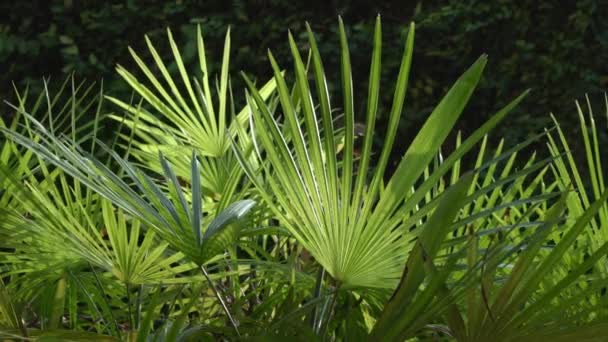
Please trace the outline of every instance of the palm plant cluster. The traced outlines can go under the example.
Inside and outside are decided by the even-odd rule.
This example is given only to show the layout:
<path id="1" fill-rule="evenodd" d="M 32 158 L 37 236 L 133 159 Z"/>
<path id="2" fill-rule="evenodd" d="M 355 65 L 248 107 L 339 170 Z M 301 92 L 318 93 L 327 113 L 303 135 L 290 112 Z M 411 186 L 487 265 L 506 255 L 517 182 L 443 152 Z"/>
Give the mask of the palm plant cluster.
<path id="1" fill-rule="evenodd" d="M 441 150 L 482 75 L 487 58 L 483 55 L 449 88 L 390 175 L 387 168 L 405 103 L 414 43 L 414 24 L 409 28 L 394 89 L 380 89 L 382 28 L 378 17 L 374 34 L 367 94 L 354 94 L 348 42 L 343 23 L 339 22 L 340 93 L 330 94 L 321 56 L 309 27 L 306 52 L 288 35 L 294 67 L 284 68 L 268 53 L 274 76 L 261 85 L 242 73 L 248 88 L 233 92 L 229 79 L 230 32 L 226 36 L 219 76 L 210 75 L 202 32 L 197 33 L 198 61 L 195 70 L 184 64 L 170 30 L 167 37 L 174 57 L 168 64 L 146 37 L 152 60 L 146 62 L 131 50 L 138 72 L 117 67 L 118 74 L 132 87 L 136 96 L 128 101 L 103 94 L 96 88 L 68 79 L 57 94 L 16 91 L 17 102 L 10 104 L 12 118 L 0 124 L 0 337 L 5 340 L 194 341 L 234 340 L 375 341 L 445 340 L 468 341 L 603 341 L 608 334 L 608 261 L 608 205 L 598 135 L 603 133 L 590 108 L 578 108 L 587 165 L 577 163 L 558 124 L 514 146 L 491 145 L 488 135 L 526 95 L 515 98 L 468 137 L 457 134 L 453 150 L 444 157 Z M 547 157 L 520 157 L 522 149 L 539 140 L 547 141 Z M 379 92 L 395 91 L 390 112 L 379 113 Z M 383 114 L 389 129 L 378 133 L 374 122 Z M 357 136 L 355 117 L 365 117 L 364 134 Z M 366 108 L 354 108 L 354 96 L 367 96 Z M 99 135 L 113 128 L 113 141 L 100 142 Z M 234 96 L 243 96 L 245 107 L 237 111 Z M 382 135 L 383 145 L 375 150 L 374 139 Z"/>

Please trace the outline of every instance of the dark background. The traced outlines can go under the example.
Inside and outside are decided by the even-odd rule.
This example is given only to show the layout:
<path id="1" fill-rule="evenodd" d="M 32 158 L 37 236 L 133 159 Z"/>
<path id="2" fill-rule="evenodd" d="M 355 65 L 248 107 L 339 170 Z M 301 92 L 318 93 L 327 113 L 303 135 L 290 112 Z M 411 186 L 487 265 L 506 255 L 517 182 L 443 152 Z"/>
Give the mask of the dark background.
<path id="1" fill-rule="evenodd" d="M 19 89 L 29 83 L 33 89 L 41 89 L 41 76 L 51 76 L 51 85 L 59 84 L 72 70 L 78 79 L 104 82 L 105 93 L 128 99 L 130 91 L 113 69 L 118 62 L 133 72 L 137 70 L 126 48 L 130 46 L 151 63 L 143 37 L 146 33 L 168 62 L 171 58 L 164 29 L 171 26 L 186 63 L 196 64 L 195 26 L 199 22 L 202 26 L 207 50 L 212 66 L 219 66 L 225 30 L 230 25 L 232 34 L 231 76 L 238 101 L 242 101 L 242 81 L 237 72 L 241 70 L 265 79 L 271 75 L 265 51 L 270 48 L 284 67 L 289 67 L 287 29 L 291 30 L 305 49 L 305 21 L 309 22 L 316 33 L 322 55 L 333 86 L 339 82 L 338 65 L 337 16 L 342 15 L 347 26 L 355 74 L 355 93 L 359 95 L 358 109 L 364 107 L 375 14 L 381 14 L 383 29 L 383 81 L 381 111 L 389 109 L 408 22 L 414 20 L 417 25 L 415 51 L 404 117 L 399 136 L 405 142 L 395 147 L 399 155 L 425 118 L 457 77 L 482 53 L 489 54 L 489 62 L 480 87 L 474 95 L 457 127 L 468 134 L 481 124 L 486 118 L 527 88 L 532 88 L 531 96 L 493 133 L 493 137 L 506 137 L 508 144 L 520 141 L 550 125 L 549 113 L 553 111 L 575 141 L 581 141 L 574 101 L 588 93 L 598 115 L 604 116 L 604 92 L 608 85 L 608 0 L 557 1 L 535 0 L 383 1 L 379 2 L 327 0 L 291 1 L 277 0 L 225 1 L 106 1 L 62 0 L 12 1 L 0 0 L 0 98 L 11 100 L 13 81 Z M 607 142 L 606 129 L 602 129 L 602 142 Z M 605 128 L 605 116 L 600 125 Z"/>

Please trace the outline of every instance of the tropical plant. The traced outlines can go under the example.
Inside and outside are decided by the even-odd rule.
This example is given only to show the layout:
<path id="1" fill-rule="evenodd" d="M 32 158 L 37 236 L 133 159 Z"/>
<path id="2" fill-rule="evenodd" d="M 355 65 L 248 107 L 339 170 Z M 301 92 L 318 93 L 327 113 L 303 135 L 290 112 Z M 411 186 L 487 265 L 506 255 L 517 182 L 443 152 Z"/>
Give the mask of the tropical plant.
<path id="1" fill-rule="evenodd" d="M 230 31 L 226 32 L 219 82 L 215 84 L 217 91 L 210 85 L 210 76 L 203 37 L 199 25 L 196 38 L 198 57 L 197 76 L 189 76 L 171 31 L 167 30 L 168 39 L 174 58 L 173 64 L 177 69 L 179 76 L 174 78 L 148 37 L 145 41 L 154 60 L 153 67 L 159 70 L 162 78 L 157 77 L 147 64 L 140 58 L 134 50 L 129 49 L 134 60 L 149 83 L 140 80 L 122 66 L 117 66 L 117 72 L 143 100 L 144 104 L 133 105 L 112 97 L 106 97 L 125 111 L 126 116 L 115 115 L 109 116 L 132 130 L 122 136 L 122 145 L 126 147 L 133 158 L 144 166 L 156 172 L 163 172 L 157 160 L 159 152 L 163 153 L 168 161 L 174 165 L 176 176 L 187 182 L 191 181 L 189 156 L 193 148 L 199 156 L 203 190 L 205 196 L 218 201 L 221 209 L 233 202 L 233 196 L 243 196 L 246 191 L 237 191 L 237 187 L 241 186 L 242 170 L 230 149 L 231 139 L 239 142 L 240 148 L 249 149 L 250 142 L 245 130 L 249 110 L 245 107 L 237 113 L 229 80 L 230 41 Z M 274 90 L 274 79 L 259 90 L 262 97 L 267 100 Z"/>
<path id="2" fill-rule="evenodd" d="M 553 116 L 556 127 L 556 135 L 550 134 L 547 139 L 550 153 L 555 156 L 563 154 L 563 158 L 556 159 L 552 168 L 558 187 L 564 191 L 573 185 L 576 190 L 576 194 L 570 197 L 568 203 L 568 209 L 573 217 L 579 217 L 590 207 L 591 203 L 598 200 L 606 188 L 605 179 L 607 170 L 601 160 L 605 157 L 606 150 L 600 149 L 599 137 L 602 132 L 601 125 L 599 130 L 588 97 L 586 99 L 588 115 L 587 120 L 582 108 L 577 101 L 576 105 L 580 124 L 580 131 L 584 149 L 584 159 L 579 156 L 575 156 L 557 119 Z M 608 202 L 600 208 L 598 217 L 592 219 L 589 223 L 591 229 L 587 230 L 588 237 L 584 243 L 595 249 L 608 239 L 607 233 L 602 227 L 608 226 Z M 606 114 L 608 119 L 608 98 L 606 98 Z M 606 270 L 602 267 L 599 271 L 605 274 Z"/>
<path id="3" fill-rule="evenodd" d="M 534 341 L 544 338 L 593 341 L 608 333 L 605 288 L 607 201 L 597 129 L 593 121 L 589 136 L 581 113 L 592 193 L 590 197 L 559 125 L 510 147 L 490 144 L 488 135 L 527 94 L 517 97 L 466 138 L 457 133 L 453 150 L 444 157 L 442 148 L 480 80 L 487 58 L 482 55 L 447 92 L 420 129 L 392 174 L 387 171 L 406 97 L 414 40 L 414 24 L 409 26 L 381 150 L 373 151 L 379 107 L 382 43 L 380 18 L 376 20 L 367 94 L 353 94 L 353 74 L 345 27 L 339 22 L 341 89 L 335 94 L 327 88 L 328 78 L 313 31 L 307 26 L 308 63 L 304 62 L 294 35 L 289 34 L 289 48 L 294 62 L 293 75 L 280 67 L 272 52 L 268 54 L 274 77 L 259 89 L 245 72 L 245 107 L 237 113 L 229 79 L 230 34 L 226 35 L 217 91 L 212 91 L 201 30 L 197 30 L 198 71 L 191 77 L 169 30 L 168 35 L 174 62 L 168 67 L 146 37 L 154 63 L 149 65 L 131 51 L 146 83 L 120 66 L 117 72 L 143 100 L 139 102 L 90 94 L 93 88 L 67 81 L 55 97 L 46 91 L 30 105 L 27 92 L 18 93 L 13 122 L 0 124 L 4 139 L 0 148 L 0 329 L 1 338 L 86 340 L 171 341 L 202 340 L 383 340 Z M 520 159 L 520 151 L 547 137 L 551 157 Z M 97 133 L 103 125 L 118 126 L 113 142 L 100 142 Z M 363 138 L 356 138 L 357 113 L 365 113 Z M 355 97 L 367 99 L 364 111 L 355 107 Z M 105 105 L 111 103 L 124 113 L 105 113 Z M 79 122 L 92 113 L 96 119 L 82 127 Z M 61 90 L 70 84 L 72 89 L 68 95 Z M 332 99 L 341 99 L 341 106 L 332 105 Z"/>
<path id="4" fill-rule="evenodd" d="M 315 109 L 313 94 L 308 84 L 306 70 L 294 40 L 290 35 L 290 45 L 294 60 L 296 92 L 291 96 L 281 70 L 270 52 L 269 56 L 274 70 L 284 121 L 279 123 L 252 83 L 248 80 L 256 143 L 258 163 L 263 168 L 258 172 L 241 154 L 241 161 L 250 178 L 281 222 L 333 278 L 339 287 L 363 287 L 394 288 L 401 272 L 406 257 L 413 244 L 412 230 L 418 222 L 406 219 L 418 211 L 417 206 L 439 179 L 522 99 L 522 95 L 498 113 L 466 141 L 432 173 L 423 176 L 464 107 L 480 77 L 486 62 L 484 55 L 458 80 L 431 114 L 404 156 L 390 180 L 384 182 L 385 172 L 404 102 L 414 40 L 414 25 L 411 25 L 395 90 L 394 100 L 389 120 L 390 124 L 377 162 L 370 175 L 375 119 L 377 115 L 381 45 L 380 19 L 378 17 L 374 39 L 374 48 L 371 66 L 363 148 L 360 158 L 354 160 L 354 116 L 351 69 L 344 26 L 340 23 L 345 132 L 343 146 L 343 159 L 337 155 L 329 93 L 327 89 L 321 58 L 312 31 L 308 31 L 319 108 Z M 257 173 L 262 173 L 268 185 L 260 181 Z M 301 107 L 302 119 L 297 116 L 297 107 Z"/>

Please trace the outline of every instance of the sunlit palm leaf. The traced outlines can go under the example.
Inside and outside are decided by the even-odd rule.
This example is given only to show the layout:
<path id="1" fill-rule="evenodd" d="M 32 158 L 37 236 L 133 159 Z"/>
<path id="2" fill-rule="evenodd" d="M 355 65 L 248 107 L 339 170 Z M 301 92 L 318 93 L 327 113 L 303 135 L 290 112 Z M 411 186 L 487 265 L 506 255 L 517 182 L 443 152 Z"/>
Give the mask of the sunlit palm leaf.
<path id="1" fill-rule="evenodd" d="M 250 143 L 250 138 L 238 127 L 246 127 L 249 111 L 246 107 L 238 113 L 234 111 L 234 106 L 229 87 L 230 31 L 226 34 L 219 81 L 216 93 L 209 81 L 210 76 L 203 38 L 200 27 L 197 27 L 198 70 L 195 75 L 190 75 L 170 30 L 167 31 L 174 62 L 177 66 L 178 75 L 172 75 L 151 41 L 146 36 L 146 42 L 155 62 L 149 66 L 130 48 L 131 54 L 148 82 L 141 81 L 120 65 L 117 69 L 119 74 L 144 100 L 143 105 L 132 105 L 112 97 L 107 98 L 127 113 L 127 117 L 110 116 L 131 129 L 131 133 L 123 135 L 122 144 L 129 149 L 129 154 L 145 166 L 157 172 L 162 172 L 158 164 L 158 153 L 162 152 L 171 163 L 177 175 L 186 181 L 190 181 L 190 162 L 188 158 L 191 150 L 195 149 L 200 157 L 201 176 L 203 180 L 203 194 L 217 200 L 222 199 L 220 210 L 235 200 L 242 199 L 241 192 L 234 192 L 241 179 L 242 171 L 230 148 L 230 138 L 238 140 L 245 150 Z M 263 98 L 267 99 L 274 91 L 274 80 L 271 80 L 260 89 Z M 158 68 L 162 77 L 157 77 L 150 67 Z"/>
<path id="2" fill-rule="evenodd" d="M 298 102 L 292 98 L 280 69 L 270 54 L 285 122 L 280 124 L 248 78 L 253 118 L 253 135 L 256 139 L 258 159 L 266 158 L 260 171 L 254 169 L 241 155 L 241 162 L 276 216 L 341 286 L 394 288 L 412 243 L 408 237 L 411 225 L 407 226 L 402 221 L 416 206 L 445 173 L 520 101 L 521 96 L 498 113 L 461 145 L 457 151 L 417 189 L 413 187 L 432 161 L 466 103 L 479 79 L 485 63 L 485 57 L 480 58 L 456 83 L 432 113 L 410 146 L 390 181 L 383 187 L 383 179 L 404 102 L 413 46 L 414 26 L 410 28 L 398 78 L 386 136 L 378 162 L 373 171 L 369 172 L 379 89 L 381 31 L 379 18 L 375 32 L 368 98 L 366 129 L 361 156 L 357 162 L 353 159 L 354 114 L 349 55 L 344 28 L 340 23 L 342 66 L 342 86 L 345 115 L 344 160 L 339 160 L 335 148 L 329 95 L 326 88 L 322 64 L 312 33 L 309 29 L 309 41 L 312 51 L 312 64 L 320 107 L 315 108 L 305 68 L 294 41 L 290 35 L 290 44 L 294 61 L 296 77 L 295 85 Z M 261 170 L 268 182 L 263 184 L 258 177 Z M 295 109 L 301 107 L 301 118 Z"/>
<path id="3" fill-rule="evenodd" d="M 109 149 L 108 151 L 119 165 L 129 181 L 129 184 L 91 155 L 67 141 L 54 136 L 32 118 L 32 122 L 36 125 L 41 142 L 37 143 L 18 133 L 8 130 L 3 131 L 16 142 L 33 150 L 44 159 L 54 164 L 131 215 L 146 223 L 174 248 L 183 253 L 192 261 L 200 265 L 214 256 L 208 252 L 217 244 L 226 247 L 226 242 L 215 234 L 204 240 L 195 237 L 212 224 L 216 215 L 204 217 L 206 222 L 202 222 L 202 209 L 198 200 L 193 200 L 193 207 L 184 207 L 183 197 L 176 198 L 170 195 L 181 192 L 181 187 L 167 163 L 164 176 L 169 188 L 168 193 L 153 179 Z M 239 219 L 252 207 L 253 201 L 246 201 L 234 203 L 242 209 L 234 212 L 233 219 Z M 191 159 L 193 178 L 199 176 L 197 156 L 193 155 Z M 201 195 L 200 183 L 193 184 L 192 194 Z M 221 228 L 230 227 L 228 220 Z M 161 163 L 166 163 L 165 158 L 161 155 Z"/>

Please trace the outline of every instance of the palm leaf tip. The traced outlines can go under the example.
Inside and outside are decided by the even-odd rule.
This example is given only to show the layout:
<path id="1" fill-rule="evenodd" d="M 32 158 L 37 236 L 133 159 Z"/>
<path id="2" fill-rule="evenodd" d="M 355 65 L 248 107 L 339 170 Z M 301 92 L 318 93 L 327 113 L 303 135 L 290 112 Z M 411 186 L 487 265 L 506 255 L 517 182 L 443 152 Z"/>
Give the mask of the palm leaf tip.
<path id="1" fill-rule="evenodd" d="M 217 216 L 210 224 L 203 236 L 203 241 L 208 240 L 224 228 L 228 226 L 241 220 L 249 214 L 254 207 L 256 203 L 254 200 L 247 199 L 245 200 L 237 201 L 229 206 L 219 214 Z"/>

